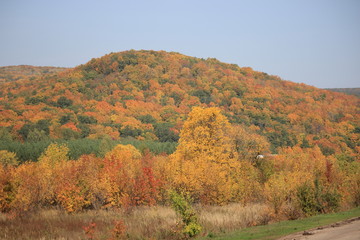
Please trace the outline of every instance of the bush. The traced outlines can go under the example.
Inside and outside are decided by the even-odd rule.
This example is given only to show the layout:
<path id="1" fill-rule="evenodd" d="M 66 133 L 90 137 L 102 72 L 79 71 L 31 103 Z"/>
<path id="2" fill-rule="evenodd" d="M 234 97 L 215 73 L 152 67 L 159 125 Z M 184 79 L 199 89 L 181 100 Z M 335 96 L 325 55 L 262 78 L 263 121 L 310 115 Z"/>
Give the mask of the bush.
<path id="1" fill-rule="evenodd" d="M 183 226 L 183 234 L 184 234 L 189 237 L 194 237 L 200 233 L 202 229 L 201 225 L 199 223 L 198 218 L 195 212 L 189 202 L 183 195 L 178 193 L 174 191 L 170 191 L 170 199 L 172 207 L 176 212 L 181 217 Z"/>
<path id="2" fill-rule="evenodd" d="M 328 191 L 328 192 L 323 193 L 321 197 L 324 204 L 324 211 L 327 212 L 333 212 L 338 210 L 340 206 L 341 195 L 336 191 Z"/>
<path id="3" fill-rule="evenodd" d="M 337 211 L 340 205 L 341 195 L 335 190 L 329 189 L 329 187 L 324 189 L 319 180 L 315 179 L 313 186 L 308 183 L 301 185 L 298 189 L 297 194 L 297 198 L 301 209 L 306 216 L 314 215 L 320 213 L 325 213 Z"/>
<path id="4" fill-rule="evenodd" d="M 300 207 L 303 213 L 307 216 L 311 216 L 321 212 L 322 208 L 316 196 L 314 188 L 309 184 L 305 183 L 298 188 L 297 193 L 297 198 L 299 202 Z"/>

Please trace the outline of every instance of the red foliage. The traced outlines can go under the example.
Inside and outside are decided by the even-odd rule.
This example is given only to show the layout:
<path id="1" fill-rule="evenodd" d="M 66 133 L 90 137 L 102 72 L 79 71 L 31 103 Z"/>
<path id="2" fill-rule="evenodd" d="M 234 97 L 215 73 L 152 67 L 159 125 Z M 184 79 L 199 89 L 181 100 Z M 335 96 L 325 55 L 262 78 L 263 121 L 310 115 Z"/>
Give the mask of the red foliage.
<path id="1" fill-rule="evenodd" d="M 87 225 L 82 227 L 85 233 L 86 237 L 86 238 L 90 240 L 95 239 L 95 236 L 96 224 L 95 222 L 91 222 Z"/>
<path id="2" fill-rule="evenodd" d="M 132 193 L 132 205 L 154 205 L 158 197 L 160 184 L 159 180 L 155 178 L 154 173 L 152 167 L 153 158 L 149 152 L 146 153 L 141 162 L 142 164 L 141 174 L 135 179 L 134 189 Z"/>

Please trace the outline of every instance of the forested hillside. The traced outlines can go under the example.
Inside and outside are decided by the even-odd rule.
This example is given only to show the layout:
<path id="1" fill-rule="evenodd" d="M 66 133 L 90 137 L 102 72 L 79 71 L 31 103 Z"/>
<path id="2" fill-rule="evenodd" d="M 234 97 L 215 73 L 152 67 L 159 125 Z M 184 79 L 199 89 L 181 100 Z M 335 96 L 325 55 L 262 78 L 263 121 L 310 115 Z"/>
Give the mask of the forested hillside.
<path id="1" fill-rule="evenodd" d="M 360 152 L 359 98 L 282 80 L 278 77 L 254 71 L 250 68 L 220 62 L 215 59 L 202 59 L 160 51 L 127 51 L 119 53 L 112 53 L 79 66 L 56 73 L 25 76 L 17 80 L 0 83 L 0 210 L 3 216 L 2 226 L 19 225 L 16 218 L 32 212 L 54 210 L 73 214 L 86 210 L 97 209 L 95 216 L 89 210 L 81 216 L 89 219 L 82 228 L 71 220 L 66 224 L 55 214 L 61 223 L 93 240 L 101 227 L 107 236 L 112 235 L 117 239 L 187 239 L 203 233 L 209 235 L 284 219 L 293 219 L 360 206 Z M 95 218 L 101 209 L 118 209 L 128 216 L 111 223 Z M 154 205 L 173 214 L 173 221 L 168 221 L 164 214 L 153 218 L 155 211 L 143 207 Z M 143 225 L 138 223 L 144 213 L 152 211 Z M 217 209 L 202 219 L 198 218 L 199 212 L 211 211 Z M 39 214 L 39 226 L 46 221 L 46 214 Z M 231 212 L 231 222 L 222 217 L 225 212 Z M 49 233 L 41 228 L 39 238 Z M 3 236 L 16 231 L 7 230 Z M 34 228 L 31 222 L 25 229 Z M 210 226 L 205 224 L 208 220 L 214 223 Z M 118 211 L 106 211 L 116 215 Z M 115 225 L 111 233 L 109 225 Z M 78 218 L 72 214 L 68 219 Z"/>
<path id="2" fill-rule="evenodd" d="M 353 95 L 360 97 L 360 88 L 327 88 L 326 90 L 337 92 L 346 93 L 344 94 Z"/>
<path id="3" fill-rule="evenodd" d="M 52 67 L 38 67 L 26 65 L 21 65 L 17 66 L 10 66 L 0 67 L 0 83 L 2 82 L 6 82 L 19 80 L 28 79 L 34 79 L 40 75 L 53 74 L 66 70 L 68 68 Z"/>
<path id="4" fill-rule="evenodd" d="M 319 89 L 305 85 L 282 80 L 278 77 L 255 71 L 248 67 L 240 67 L 236 65 L 223 63 L 215 59 L 200 59 L 172 52 L 154 51 L 131 51 L 112 53 L 98 59 L 94 59 L 83 65 L 57 73 L 41 75 L 37 78 L 23 78 L 14 82 L 1 83 L 0 98 L 0 110 L 1 138 L 24 142 L 36 142 L 52 139 L 110 139 L 114 140 L 134 138 L 140 140 L 167 142 L 176 142 L 187 115 L 194 106 L 209 107 L 218 106 L 231 124 L 242 125 L 248 133 L 264 136 L 270 144 L 269 152 L 276 153 L 278 147 L 295 146 L 306 148 L 318 145 L 325 155 L 340 154 L 347 158 L 353 159 L 358 156 L 359 128 L 359 98 Z M 40 70 L 44 72 L 56 70 Z"/>

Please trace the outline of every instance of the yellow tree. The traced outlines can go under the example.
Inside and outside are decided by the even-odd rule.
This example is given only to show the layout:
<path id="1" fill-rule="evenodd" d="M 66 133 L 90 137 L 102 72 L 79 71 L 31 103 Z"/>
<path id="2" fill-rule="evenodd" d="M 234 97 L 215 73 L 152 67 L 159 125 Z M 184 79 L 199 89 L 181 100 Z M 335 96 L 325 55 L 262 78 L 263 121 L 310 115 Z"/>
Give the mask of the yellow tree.
<path id="1" fill-rule="evenodd" d="M 187 120 L 184 125 L 180 135 L 179 145 L 173 157 L 181 157 L 185 160 L 193 159 L 197 157 L 204 156 L 210 158 L 209 161 L 216 162 L 220 162 L 222 161 L 227 162 L 231 155 L 232 151 L 231 139 L 228 135 L 230 128 L 230 124 L 224 115 L 222 115 L 219 108 L 211 108 L 203 109 L 199 107 L 194 107 L 190 113 Z"/>
<path id="2" fill-rule="evenodd" d="M 7 151 L 8 150 L 0 150 L 0 165 L 3 165 L 4 167 L 11 166 L 17 166 L 18 164 L 18 160 L 15 153 Z"/>
<path id="3" fill-rule="evenodd" d="M 42 190 L 43 200 L 47 203 L 52 204 L 55 198 L 55 189 L 54 189 L 56 178 L 56 174 L 61 167 L 69 160 L 68 154 L 70 149 L 65 145 L 63 145 L 52 143 L 47 148 L 41 155 L 38 160 L 37 169 L 41 174 L 41 178 L 39 183 Z"/>
<path id="4" fill-rule="evenodd" d="M 198 107 L 194 107 L 184 125 L 180 135 L 179 145 L 175 153 L 171 156 L 167 169 L 170 177 L 169 181 L 172 183 L 174 188 L 189 195 L 196 201 L 200 201 L 204 203 L 216 203 L 221 204 L 241 198 L 243 193 L 243 182 L 249 180 L 249 175 L 243 174 L 240 162 L 237 159 L 236 152 L 233 151 L 233 142 L 229 136 L 230 125 L 225 116 L 221 114 L 220 109 L 214 107 L 203 109 Z"/>

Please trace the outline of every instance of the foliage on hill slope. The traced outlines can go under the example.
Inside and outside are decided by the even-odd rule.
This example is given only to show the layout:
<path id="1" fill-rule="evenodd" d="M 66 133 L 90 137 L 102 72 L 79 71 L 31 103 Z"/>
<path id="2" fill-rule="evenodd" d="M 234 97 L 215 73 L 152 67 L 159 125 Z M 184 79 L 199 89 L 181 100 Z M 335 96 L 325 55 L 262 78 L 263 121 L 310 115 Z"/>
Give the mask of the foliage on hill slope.
<path id="1" fill-rule="evenodd" d="M 52 75 L 42 75 L 35 82 L 25 78 L 14 82 L 1 83 L 0 98 L 0 138 L 34 142 L 49 139 L 108 138 L 116 140 L 127 137 L 164 142 L 177 141 L 185 119 L 193 107 L 219 107 L 232 125 L 241 125 L 249 132 L 265 137 L 271 145 L 271 151 L 276 152 L 278 147 L 297 146 L 308 148 L 318 145 L 324 155 L 335 155 L 352 161 L 359 157 L 359 98 L 332 92 L 305 85 L 282 80 L 278 77 L 255 71 L 248 67 L 240 67 L 236 65 L 223 63 L 213 58 L 205 59 L 190 57 L 178 53 L 159 51 L 130 51 L 111 53 L 100 58 L 94 59 L 83 65 Z"/>
<path id="2" fill-rule="evenodd" d="M 354 95 L 360 97 L 360 88 L 327 88 L 326 90 L 337 92 L 346 93 L 344 94 Z"/>
<path id="3" fill-rule="evenodd" d="M 62 71 L 66 70 L 68 68 L 44 66 L 46 67 L 36 66 L 24 65 L 21 65 L 17 66 L 8 66 L 0 67 L 0 83 L 2 82 L 6 82 L 20 80 L 27 79 L 31 78 L 32 79 L 41 75 L 51 74 L 55 74 Z"/>

